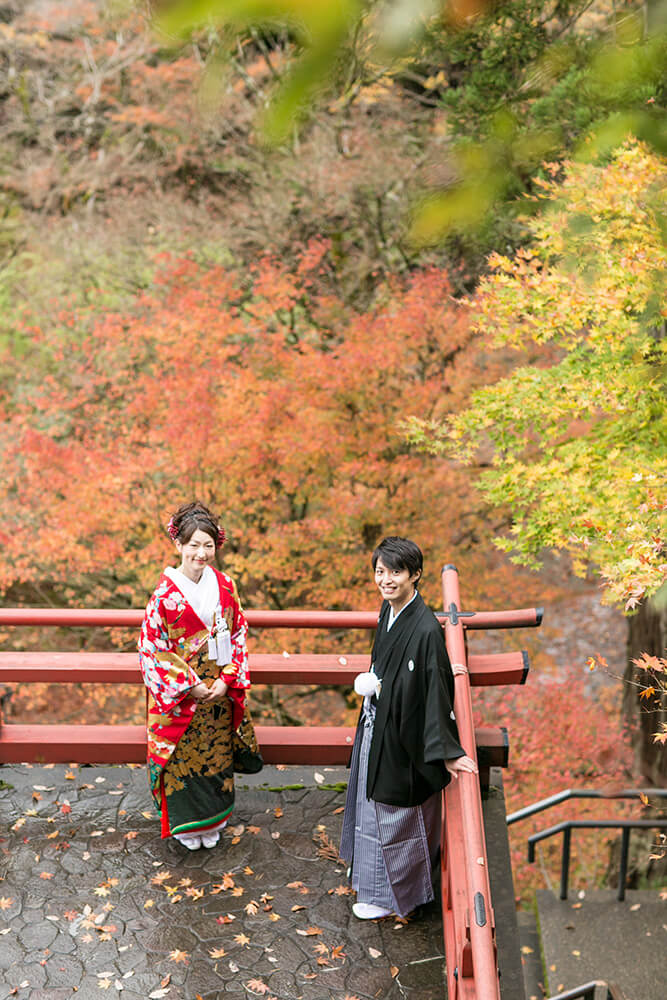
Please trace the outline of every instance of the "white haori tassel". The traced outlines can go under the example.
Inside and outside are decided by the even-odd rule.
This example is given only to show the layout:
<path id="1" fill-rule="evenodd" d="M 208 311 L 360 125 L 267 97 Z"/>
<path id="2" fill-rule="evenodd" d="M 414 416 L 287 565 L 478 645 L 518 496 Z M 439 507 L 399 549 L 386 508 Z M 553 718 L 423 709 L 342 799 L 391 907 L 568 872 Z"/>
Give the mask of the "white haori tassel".
<path id="1" fill-rule="evenodd" d="M 354 683 L 354 689 L 357 694 L 364 696 L 364 705 L 366 710 L 369 710 L 372 696 L 380 697 L 382 681 L 372 670 L 371 671 L 358 674 L 355 678 Z"/>

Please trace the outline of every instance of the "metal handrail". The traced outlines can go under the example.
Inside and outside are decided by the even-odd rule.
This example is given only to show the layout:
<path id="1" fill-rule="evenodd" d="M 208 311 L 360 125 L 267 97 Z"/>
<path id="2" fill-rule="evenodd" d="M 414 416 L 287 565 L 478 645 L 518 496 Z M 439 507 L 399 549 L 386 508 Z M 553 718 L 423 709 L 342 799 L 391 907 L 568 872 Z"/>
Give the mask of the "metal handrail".
<path id="1" fill-rule="evenodd" d="M 629 847 L 630 829 L 642 829 L 667 828 L 667 819 L 654 819 L 641 820 L 568 820 L 528 837 L 528 860 L 531 864 L 535 859 L 535 843 L 562 832 L 563 838 L 561 853 L 561 873 L 560 900 L 566 900 L 568 896 L 569 867 L 572 829 L 585 828 L 592 829 L 605 828 L 622 829 L 621 853 L 617 899 L 622 902 L 625 897 L 625 884 L 627 873 L 627 862 Z"/>
<path id="2" fill-rule="evenodd" d="M 548 1000 L 594 1000 L 596 988 L 601 988 L 606 990 L 605 1000 L 623 1000 L 623 997 L 618 987 L 614 984 L 600 980 L 596 980 L 581 985 L 556 995 L 551 996 Z"/>
<path id="3" fill-rule="evenodd" d="M 593 799 L 626 799 L 647 797 L 649 796 L 667 798 L 667 788 L 647 788 L 645 789 L 624 789 L 617 791 L 610 791 L 587 789 L 567 789 L 507 815 L 506 822 L 508 826 L 523 819 L 568 800 L 577 798 L 582 799 L 588 798 Z"/>

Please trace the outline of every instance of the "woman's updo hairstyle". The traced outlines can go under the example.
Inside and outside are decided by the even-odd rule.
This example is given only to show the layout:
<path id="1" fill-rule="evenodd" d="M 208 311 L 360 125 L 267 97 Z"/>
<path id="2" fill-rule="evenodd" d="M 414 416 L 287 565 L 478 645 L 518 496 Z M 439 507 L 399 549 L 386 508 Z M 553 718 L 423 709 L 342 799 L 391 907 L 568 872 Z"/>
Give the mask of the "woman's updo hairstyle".
<path id="1" fill-rule="evenodd" d="M 201 530 L 209 535 L 213 540 L 217 548 L 221 547 L 225 540 L 225 532 L 219 525 L 216 518 L 204 504 L 198 501 L 194 501 L 180 506 L 170 519 L 167 527 L 167 531 L 171 538 L 185 544 L 190 540 L 196 530 Z"/>

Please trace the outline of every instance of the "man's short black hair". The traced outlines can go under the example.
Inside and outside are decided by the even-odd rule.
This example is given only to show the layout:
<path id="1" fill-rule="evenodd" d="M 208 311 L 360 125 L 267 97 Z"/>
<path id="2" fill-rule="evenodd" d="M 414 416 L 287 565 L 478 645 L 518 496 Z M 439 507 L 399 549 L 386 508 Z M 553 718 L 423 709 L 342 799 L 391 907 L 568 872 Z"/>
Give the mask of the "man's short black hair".
<path id="1" fill-rule="evenodd" d="M 397 536 L 390 536 L 382 540 L 372 553 L 372 566 L 374 570 L 380 557 L 384 565 L 393 570 L 400 570 L 407 569 L 411 576 L 418 572 L 421 574 L 423 567 L 423 555 L 418 545 L 411 540 Z"/>

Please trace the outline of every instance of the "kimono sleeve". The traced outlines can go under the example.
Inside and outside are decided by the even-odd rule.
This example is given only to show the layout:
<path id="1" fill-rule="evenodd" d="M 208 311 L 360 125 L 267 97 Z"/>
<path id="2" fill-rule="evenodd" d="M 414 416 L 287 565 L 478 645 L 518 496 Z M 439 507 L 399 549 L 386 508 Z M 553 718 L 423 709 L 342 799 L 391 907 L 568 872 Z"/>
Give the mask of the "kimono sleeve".
<path id="1" fill-rule="evenodd" d="M 461 746 L 453 706 L 453 677 L 447 651 L 441 634 L 429 634 L 426 645 L 425 679 L 426 687 L 424 727 L 424 747 L 423 758 L 426 763 L 449 760 L 463 756 L 465 752 Z"/>
<path id="2" fill-rule="evenodd" d="M 250 688 L 250 679 L 248 665 L 247 640 L 248 626 L 240 602 L 235 584 L 231 580 L 233 589 L 230 598 L 230 605 L 232 609 L 231 637 L 232 653 L 232 662 L 221 669 L 221 677 L 225 680 L 229 687 L 244 690 Z"/>
<path id="3" fill-rule="evenodd" d="M 159 595 L 154 594 L 148 604 L 143 621 L 138 645 L 140 664 L 144 683 L 152 695 L 159 710 L 168 715 L 185 698 L 190 694 L 191 688 L 201 681 L 197 674 L 177 651 L 170 636 Z"/>

